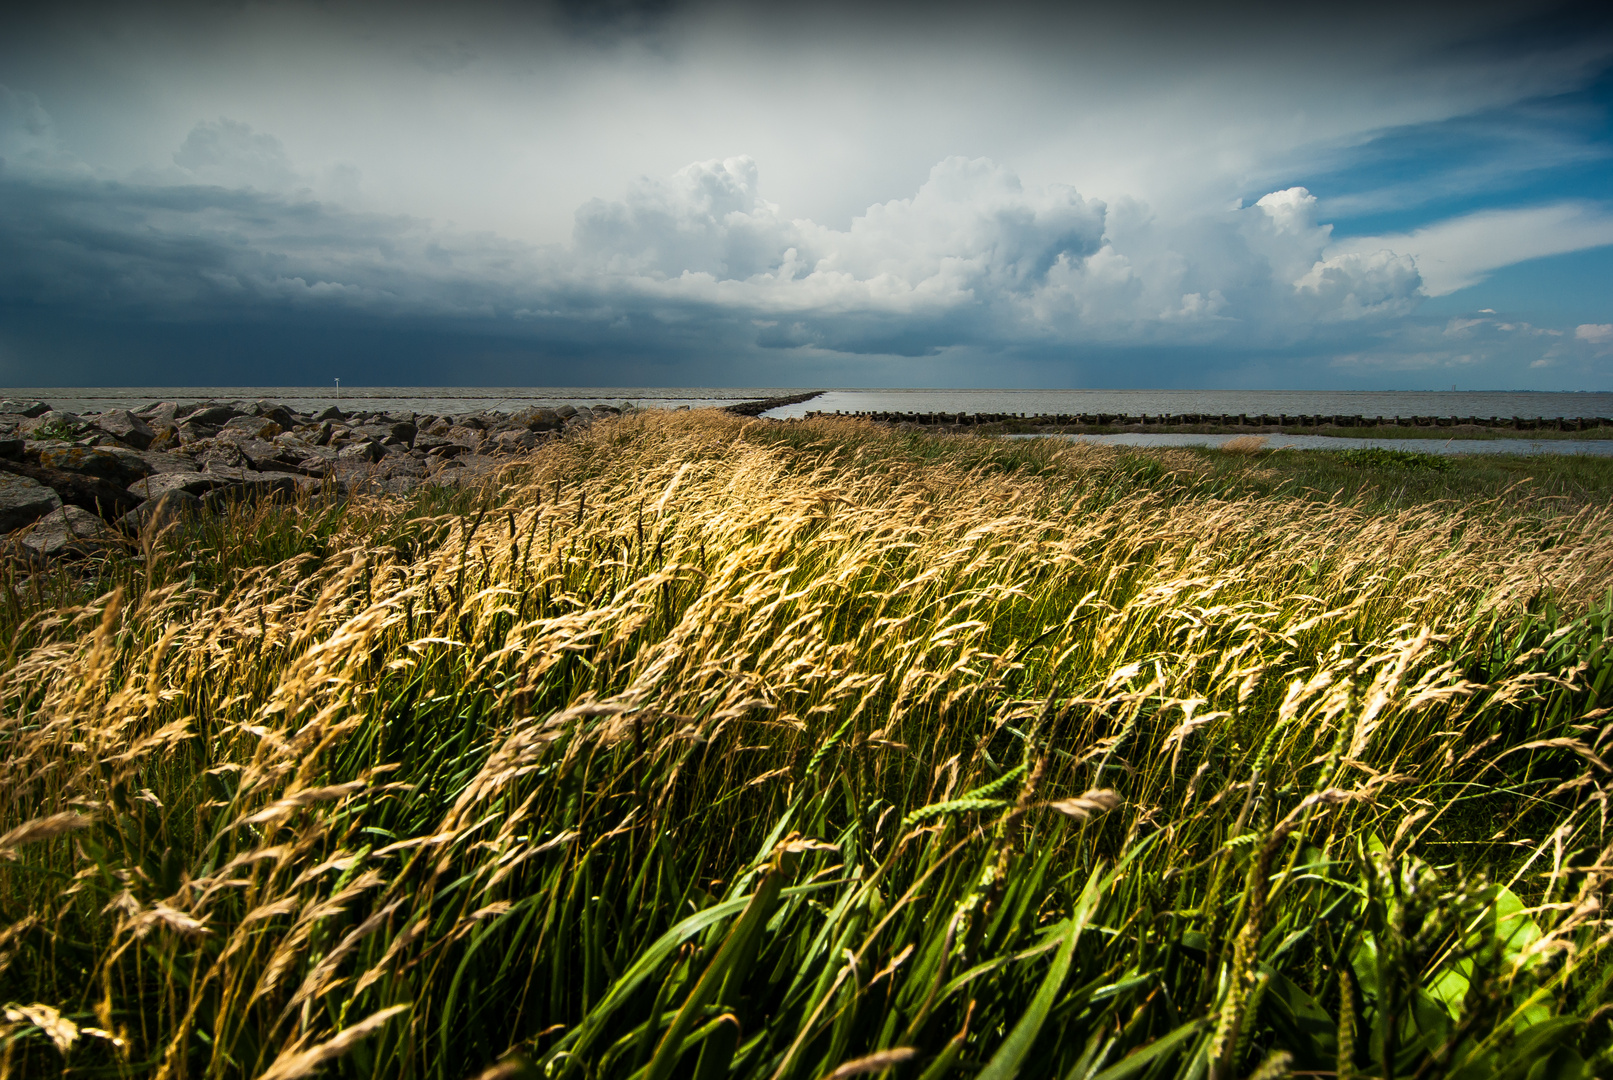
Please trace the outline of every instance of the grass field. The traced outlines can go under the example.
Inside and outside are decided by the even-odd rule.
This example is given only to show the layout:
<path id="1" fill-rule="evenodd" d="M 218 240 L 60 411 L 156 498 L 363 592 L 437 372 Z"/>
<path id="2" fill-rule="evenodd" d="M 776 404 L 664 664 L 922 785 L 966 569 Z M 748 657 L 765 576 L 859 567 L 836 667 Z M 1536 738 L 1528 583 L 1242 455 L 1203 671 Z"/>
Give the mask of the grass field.
<path id="1" fill-rule="evenodd" d="M 89 566 L 5 580 L 0 609 L 0 1072 L 7 1076 L 355 1076 L 806 1080 L 1348 1076 L 1579 1077 L 1613 1073 L 1607 793 L 1613 722 L 1613 461 L 1390 458 L 1258 452 L 1145 451 L 899 433 L 852 421 L 770 424 L 702 413 L 639 413 L 567 438 L 483 489 L 341 504 L 242 507 Z"/>

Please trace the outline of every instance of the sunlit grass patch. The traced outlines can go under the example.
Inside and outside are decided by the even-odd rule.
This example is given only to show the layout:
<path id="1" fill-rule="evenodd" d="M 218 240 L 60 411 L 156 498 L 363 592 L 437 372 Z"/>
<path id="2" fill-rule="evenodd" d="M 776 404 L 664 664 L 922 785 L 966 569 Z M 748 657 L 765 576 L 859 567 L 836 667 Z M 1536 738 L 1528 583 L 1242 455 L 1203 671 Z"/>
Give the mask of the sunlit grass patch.
<path id="1" fill-rule="evenodd" d="M 1450 458 L 1428 453 L 1372 447 L 1343 451 L 1338 454 L 1339 459 L 1350 464 L 1367 468 L 1388 469 L 1413 469 L 1448 472 L 1454 467 Z"/>
<path id="2" fill-rule="evenodd" d="M 850 421 L 773 425 L 714 415 L 640 413 L 570 438 L 479 491 L 339 504 L 246 508 L 130 560 L 102 563 L 91 598 L 32 582 L 12 591 L 12 648 L 0 681 L 0 993 L 6 1070 L 177 1076 L 472 1075 L 504 1058 L 558 1077 L 691 1077 L 1246 1076 L 1258 1068 L 1405 1076 L 1608 1067 L 1603 890 L 1613 858 L 1604 829 L 1613 537 L 1607 508 L 1489 498 L 1395 506 L 1307 493 L 1272 453 L 1222 466 L 1213 455 L 904 434 Z M 1272 490 L 1241 491 L 1255 462 L 1280 474 Z"/>

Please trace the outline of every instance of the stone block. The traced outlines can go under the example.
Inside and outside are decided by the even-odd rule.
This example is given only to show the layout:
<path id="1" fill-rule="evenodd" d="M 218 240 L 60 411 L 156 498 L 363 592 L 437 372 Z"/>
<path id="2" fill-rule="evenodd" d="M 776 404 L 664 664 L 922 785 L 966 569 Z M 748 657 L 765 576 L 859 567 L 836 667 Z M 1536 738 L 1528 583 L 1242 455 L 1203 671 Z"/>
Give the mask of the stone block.
<path id="1" fill-rule="evenodd" d="M 0 415 L 34 418 L 52 410 L 48 404 L 35 400 L 17 400 L 6 398 L 0 400 Z"/>
<path id="2" fill-rule="evenodd" d="M 83 431 L 86 425 L 77 414 L 60 410 L 50 410 L 34 417 L 23 420 L 18 427 L 19 434 L 29 438 L 63 441 L 70 441 Z"/>
<path id="3" fill-rule="evenodd" d="M 205 403 L 190 411 L 177 413 L 175 418 L 189 424 L 220 427 L 239 415 L 240 411 L 231 406 Z"/>
<path id="4" fill-rule="evenodd" d="M 295 426 L 295 417 L 289 408 L 281 404 L 266 400 L 259 400 L 254 405 L 252 410 L 255 415 L 272 421 L 278 425 L 282 430 L 289 430 Z"/>
<path id="5" fill-rule="evenodd" d="M 76 506 L 67 505 L 54 510 L 37 520 L 26 534 L 21 537 L 21 544 L 37 556 L 47 558 L 90 553 L 102 546 L 102 541 L 109 538 L 111 534 L 105 522 L 95 515 Z"/>
<path id="6" fill-rule="evenodd" d="M 282 433 L 284 429 L 277 421 L 263 417 L 243 415 L 230 419 L 219 431 L 217 437 L 224 438 L 256 439 L 269 440 Z"/>
<path id="7" fill-rule="evenodd" d="M 156 474 L 136 481 L 128 485 L 128 490 L 138 498 L 149 500 L 158 499 L 172 491 L 179 491 L 198 497 L 216 488 L 239 482 L 237 478 L 213 473 L 192 471 Z"/>
<path id="8" fill-rule="evenodd" d="M 59 448 L 40 450 L 39 463 L 46 468 L 97 477 L 125 486 L 135 480 L 159 471 L 138 453 L 111 447 L 88 447 L 67 446 Z"/>
<path id="9" fill-rule="evenodd" d="M 374 463 L 386 456 L 386 451 L 382 444 L 374 440 L 366 440 L 343 447 L 337 454 L 338 461 L 345 462 L 359 462 Z"/>
<path id="10" fill-rule="evenodd" d="M 556 430 L 561 427 L 566 417 L 558 410 L 547 408 L 529 408 L 515 413 L 509 418 L 508 427 L 521 428 L 534 432 Z"/>
<path id="11" fill-rule="evenodd" d="M 194 517 L 204 511 L 204 504 L 198 496 L 182 489 L 175 488 L 145 502 L 119 519 L 119 525 L 131 532 L 159 531 L 178 521 Z"/>
<path id="12" fill-rule="evenodd" d="M 155 402 L 140 410 L 135 410 L 135 415 L 140 416 L 156 430 L 160 431 L 164 427 L 176 426 L 176 416 L 179 406 L 173 402 Z"/>
<path id="13" fill-rule="evenodd" d="M 28 525 L 62 507 L 61 499 L 53 489 L 31 478 L 0 471 L 0 532 L 8 532 Z"/>
<path id="14" fill-rule="evenodd" d="M 125 409 L 113 409 L 102 414 L 93 421 L 95 427 L 138 450 L 145 450 L 154 439 L 157 433 L 144 419 Z"/>

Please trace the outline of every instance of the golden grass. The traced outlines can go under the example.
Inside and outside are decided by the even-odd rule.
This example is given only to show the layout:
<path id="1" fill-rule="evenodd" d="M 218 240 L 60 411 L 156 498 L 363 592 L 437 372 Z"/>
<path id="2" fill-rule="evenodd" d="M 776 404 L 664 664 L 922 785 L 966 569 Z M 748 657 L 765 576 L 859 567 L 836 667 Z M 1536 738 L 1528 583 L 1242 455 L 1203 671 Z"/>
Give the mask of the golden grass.
<path id="1" fill-rule="evenodd" d="M 903 437 L 831 419 L 781 429 L 719 415 L 638 413 L 555 445 L 485 490 L 475 511 L 426 517 L 384 501 L 355 507 L 318 550 L 196 585 L 181 530 L 152 545 L 131 590 L 32 616 L 0 678 L 0 993 L 11 997 L 0 1074 L 81 1068 L 169 1076 L 474 1075 L 507 1051 L 546 1062 L 551 1073 L 839 1076 L 895 1071 L 1099 1069 L 1181 1031 L 1181 1067 L 1230 1077 L 1296 1049 L 1269 1013 L 1270 969 L 1320 1010 L 1362 1009 L 1362 1055 L 1410 1053 L 1427 1029 L 1400 1032 L 1398 1013 L 1450 993 L 1447 971 L 1488 971 L 1459 926 L 1523 895 L 1533 907 L 1528 950 L 1496 953 L 1494 1003 L 1456 1008 L 1417 1062 L 1482 1064 L 1525 1044 L 1524 1009 L 1574 1018 L 1551 1046 L 1587 1055 L 1605 935 L 1598 900 L 1613 862 L 1603 817 L 1608 732 L 1595 705 L 1608 660 L 1588 613 L 1613 589 L 1613 520 L 1604 506 L 1562 515 L 1447 503 L 1391 512 L 1281 498 L 1228 499 L 1121 479 L 1111 450 L 1077 445 L 1040 449 L 1034 473 L 959 454 L 915 455 Z M 1389 957 L 1371 1001 L 1338 992 L 1364 942 Z M 1120 942 L 1162 973 L 1082 1005 L 1056 1003 L 1128 979 Z M 1430 935 L 1402 926 L 1418 882 Z M 1073 970 L 1042 998 L 1028 974 Z M 986 963 L 971 987 L 942 978 Z M 704 910 L 711 928 L 676 930 Z M 1060 1008 L 1067 1036 L 1043 1025 Z"/>

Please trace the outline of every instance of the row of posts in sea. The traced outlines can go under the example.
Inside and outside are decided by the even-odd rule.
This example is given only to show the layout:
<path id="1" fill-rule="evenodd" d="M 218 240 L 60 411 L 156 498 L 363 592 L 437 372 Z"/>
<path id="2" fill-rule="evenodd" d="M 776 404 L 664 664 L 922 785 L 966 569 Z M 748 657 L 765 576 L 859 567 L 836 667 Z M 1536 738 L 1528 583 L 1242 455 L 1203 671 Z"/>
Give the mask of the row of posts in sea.
<path id="1" fill-rule="evenodd" d="M 1217 414 L 1195 413 L 1173 414 L 1058 414 L 860 411 L 847 413 L 837 410 L 833 415 L 866 419 L 882 423 L 909 423 L 921 425 L 968 426 L 997 424 L 1064 427 L 1201 426 L 1266 428 L 1371 427 L 1469 427 L 1526 430 L 1582 431 L 1613 426 L 1613 417 L 1573 417 L 1380 416 L 1309 414 Z M 831 415 L 815 411 L 806 413 L 809 417 Z"/>

